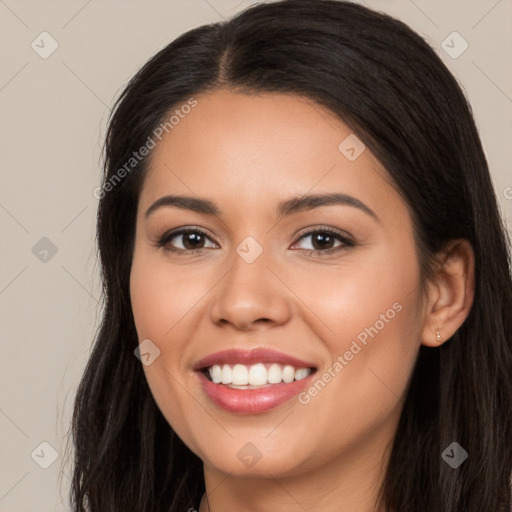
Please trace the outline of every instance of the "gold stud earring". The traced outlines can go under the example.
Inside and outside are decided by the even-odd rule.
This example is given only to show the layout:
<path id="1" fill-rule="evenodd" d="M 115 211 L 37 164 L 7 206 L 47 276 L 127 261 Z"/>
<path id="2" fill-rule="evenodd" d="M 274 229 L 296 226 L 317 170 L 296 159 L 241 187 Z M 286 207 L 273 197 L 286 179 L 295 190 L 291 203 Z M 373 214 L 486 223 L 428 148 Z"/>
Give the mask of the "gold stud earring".
<path id="1" fill-rule="evenodd" d="M 439 341 L 441 340 L 441 336 L 439 331 L 437 331 L 436 334 L 436 340 Z"/>

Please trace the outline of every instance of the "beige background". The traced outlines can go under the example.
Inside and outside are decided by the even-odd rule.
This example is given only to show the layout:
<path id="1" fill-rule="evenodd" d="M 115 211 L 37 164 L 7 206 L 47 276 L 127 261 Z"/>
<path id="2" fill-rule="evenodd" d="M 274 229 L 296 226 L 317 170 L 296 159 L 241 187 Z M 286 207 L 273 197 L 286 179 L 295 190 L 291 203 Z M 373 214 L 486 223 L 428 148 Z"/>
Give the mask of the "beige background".
<path id="1" fill-rule="evenodd" d="M 70 469 L 64 462 L 63 455 L 74 393 L 86 361 L 99 318 L 99 288 L 94 242 L 94 226 L 97 201 L 92 194 L 100 178 L 100 149 L 110 105 L 128 79 L 155 52 L 183 32 L 198 25 L 218 21 L 253 3 L 247 0 L 107 1 L 67 2 L 0 0 L 0 151 L 1 173 L 0 199 L 1 247 L 0 286 L 1 343 L 0 432 L 1 467 L 0 480 L 0 512 L 66 511 Z M 495 189 L 510 230 L 512 215 L 512 0 L 399 0 L 366 0 L 365 4 L 397 16 L 426 37 L 463 85 L 472 104 L 492 172 Z M 470 44 L 467 50 L 455 60 L 446 53 L 440 44 L 455 30 Z M 56 51 L 45 60 L 31 47 L 32 41 L 42 46 L 40 34 L 45 30 L 59 43 Z M 42 252 L 40 238 L 47 237 L 57 249 L 56 254 Z M 49 443 L 59 456 L 47 470 L 39 466 L 51 461 L 51 449 L 41 442 Z M 49 38 L 44 40 L 46 51 L 50 48 Z M 63 473 L 60 489 L 58 478 L 62 467 Z"/>

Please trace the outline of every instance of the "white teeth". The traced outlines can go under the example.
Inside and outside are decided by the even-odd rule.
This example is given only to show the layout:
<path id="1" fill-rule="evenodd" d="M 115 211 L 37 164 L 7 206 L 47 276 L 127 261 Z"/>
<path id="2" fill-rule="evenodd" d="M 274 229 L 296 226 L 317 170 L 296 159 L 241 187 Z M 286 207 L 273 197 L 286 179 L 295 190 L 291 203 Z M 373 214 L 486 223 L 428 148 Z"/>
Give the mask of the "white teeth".
<path id="1" fill-rule="evenodd" d="M 280 383 L 282 379 L 282 371 L 281 367 L 277 364 L 272 364 L 268 370 L 268 375 L 267 377 L 268 383 L 274 384 L 276 383 Z"/>
<path id="2" fill-rule="evenodd" d="M 222 382 L 222 370 L 220 366 L 218 365 L 214 365 L 214 366 L 210 368 L 210 375 L 211 377 L 213 382 L 217 384 Z"/>
<path id="3" fill-rule="evenodd" d="M 295 380 L 301 380 L 305 378 L 309 375 L 310 371 L 310 370 L 306 368 L 303 368 L 295 370 L 295 374 L 294 376 Z"/>
<path id="4" fill-rule="evenodd" d="M 246 366 L 241 364 L 237 364 L 233 367 L 232 376 L 232 384 L 237 385 L 248 385 L 248 370 Z"/>
<path id="5" fill-rule="evenodd" d="M 257 364 L 251 366 L 249 371 L 248 380 L 248 384 L 253 385 L 262 385 L 267 384 L 267 370 L 263 364 Z"/>
<path id="6" fill-rule="evenodd" d="M 214 365 L 208 368 L 209 375 L 213 383 L 217 384 L 221 383 L 226 385 L 239 386 L 263 386 L 271 384 L 277 384 L 283 382 L 288 383 L 306 378 L 312 371 L 308 368 L 300 368 L 296 369 L 289 365 L 282 366 L 276 363 L 272 364 L 267 368 L 264 363 L 258 363 L 250 366 L 239 364 L 232 366 L 228 364 L 221 365 Z"/>
<path id="7" fill-rule="evenodd" d="M 287 365 L 288 366 L 285 366 L 282 373 L 283 378 L 282 376 L 284 382 L 287 383 L 293 382 L 295 373 L 295 369 L 291 366 Z"/>
<path id="8" fill-rule="evenodd" d="M 232 370 L 230 366 L 226 364 L 222 366 L 222 375 L 221 380 L 222 384 L 228 384 L 232 383 Z"/>

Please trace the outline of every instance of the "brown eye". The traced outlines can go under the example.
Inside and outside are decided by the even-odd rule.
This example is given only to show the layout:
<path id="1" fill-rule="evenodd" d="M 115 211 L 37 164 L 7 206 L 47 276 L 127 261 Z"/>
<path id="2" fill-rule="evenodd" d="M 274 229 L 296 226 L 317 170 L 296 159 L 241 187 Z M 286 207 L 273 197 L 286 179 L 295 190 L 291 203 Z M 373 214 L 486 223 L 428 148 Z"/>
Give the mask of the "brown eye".
<path id="1" fill-rule="evenodd" d="M 182 243 L 185 249 L 191 250 L 200 248 L 204 245 L 205 239 L 204 234 L 192 231 L 188 231 L 190 232 L 185 232 L 178 236 L 182 237 Z"/>
<path id="2" fill-rule="evenodd" d="M 323 250 L 332 248 L 333 244 L 335 241 L 335 237 L 329 234 L 319 232 L 312 235 L 312 245 L 315 250 Z"/>
<path id="3" fill-rule="evenodd" d="M 310 247 L 302 247 L 300 249 L 312 252 L 314 253 L 327 251 L 334 252 L 340 249 L 351 247 L 355 245 L 355 243 L 347 237 L 337 231 L 330 229 L 322 228 L 324 229 L 319 229 L 306 233 L 299 238 L 299 241 L 311 238 Z M 334 244 L 338 241 L 337 245 Z"/>
<path id="4" fill-rule="evenodd" d="M 210 247 L 217 247 L 204 232 L 198 229 L 182 229 L 164 235 L 158 243 L 158 246 L 163 248 L 168 251 L 179 253 L 191 253 Z M 211 246 L 204 245 L 210 240 Z"/>

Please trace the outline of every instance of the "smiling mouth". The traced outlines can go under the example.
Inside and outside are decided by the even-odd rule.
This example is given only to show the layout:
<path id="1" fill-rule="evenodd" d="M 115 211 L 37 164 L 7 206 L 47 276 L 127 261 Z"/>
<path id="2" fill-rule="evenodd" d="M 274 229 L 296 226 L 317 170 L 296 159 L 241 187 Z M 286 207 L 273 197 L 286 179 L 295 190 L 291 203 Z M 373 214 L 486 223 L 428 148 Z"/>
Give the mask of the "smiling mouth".
<path id="1" fill-rule="evenodd" d="M 252 365 L 236 364 L 231 364 L 213 365 L 200 370 L 203 375 L 212 383 L 233 389 L 257 389 L 269 387 L 283 383 L 287 384 L 304 379 L 316 371 L 316 367 L 297 367 L 275 363 L 257 363 Z"/>

